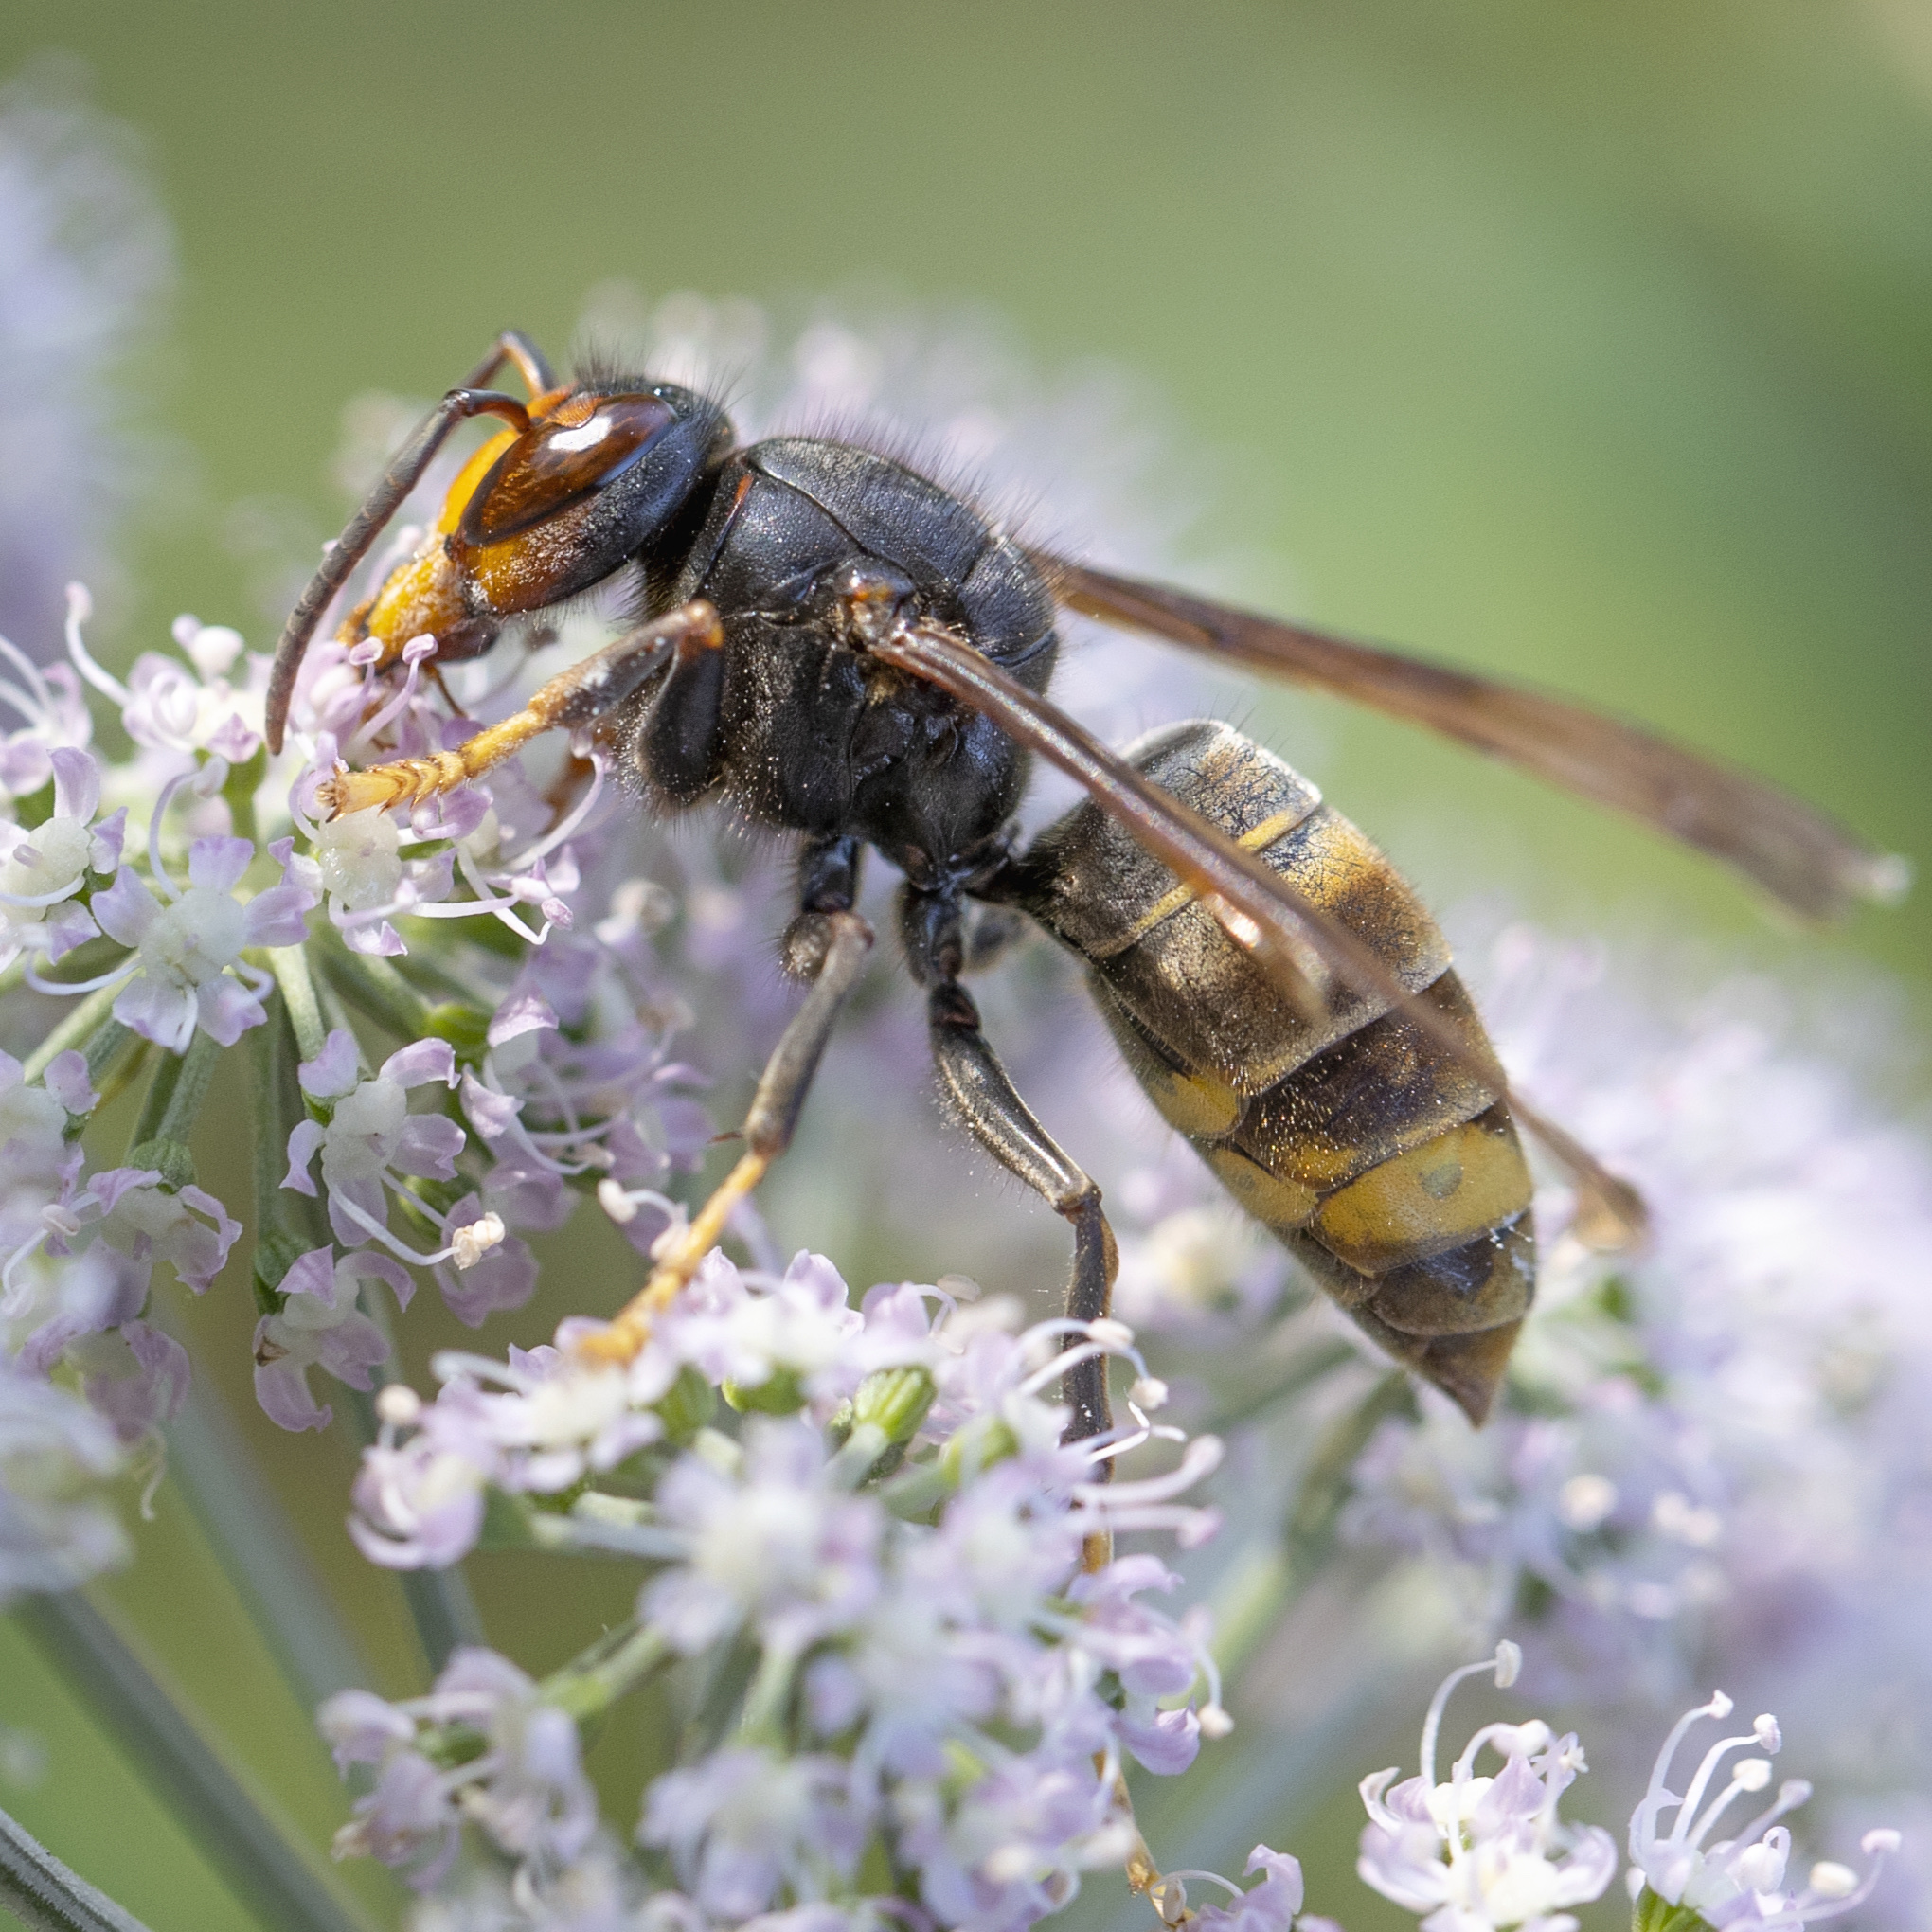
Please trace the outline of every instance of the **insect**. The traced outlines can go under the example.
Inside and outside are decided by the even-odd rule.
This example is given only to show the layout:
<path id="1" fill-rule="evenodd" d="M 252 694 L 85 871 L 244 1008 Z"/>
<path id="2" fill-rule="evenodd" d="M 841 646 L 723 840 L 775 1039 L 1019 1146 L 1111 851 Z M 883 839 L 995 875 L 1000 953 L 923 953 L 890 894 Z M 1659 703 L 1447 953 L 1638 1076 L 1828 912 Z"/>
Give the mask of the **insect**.
<path id="1" fill-rule="evenodd" d="M 596 1347 L 630 1353 L 791 1136 L 820 1054 L 872 941 L 854 906 L 868 846 L 903 874 L 897 915 L 904 960 L 925 994 L 941 1089 L 978 1143 L 1072 1225 L 1069 1315 L 1089 1321 L 1107 1313 L 1116 1255 L 1097 1188 L 1029 1111 L 987 1039 L 964 978 L 1032 921 L 1075 954 L 1135 1076 L 1240 1203 L 1289 1244 L 1323 1286 L 1380 1344 L 1482 1421 L 1535 1288 L 1534 1240 L 1519 1121 L 1547 1138 L 1601 1224 L 1640 1227 L 1637 1196 L 1511 1093 L 1434 921 L 1384 856 L 1302 777 L 1225 724 L 1188 722 L 1114 753 L 1047 700 L 1061 605 L 1412 718 L 1637 817 L 1738 868 L 1798 913 L 1818 918 L 1897 888 L 1901 867 L 1792 796 L 1617 720 L 1542 695 L 1031 552 L 964 501 L 878 453 L 843 442 L 783 437 L 741 448 L 719 403 L 673 385 L 596 369 L 561 383 L 527 338 L 508 331 L 391 462 L 290 616 L 273 670 L 266 732 L 278 752 L 299 666 L 314 628 L 452 429 L 479 415 L 503 424 L 458 473 L 434 528 L 341 625 L 343 642 L 376 642 L 379 668 L 428 635 L 440 663 L 485 652 L 510 617 L 544 611 L 624 571 L 635 580 L 640 622 L 456 748 L 332 776 L 320 796 L 335 814 L 412 803 L 477 777 L 543 729 L 574 729 L 651 810 L 723 796 L 752 819 L 797 835 L 797 912 L 782 940 L 787 967 L 813 983 L 758 1084 L 737 1165 Z M 1012 821 L 1035 754 L 1079 779 L 1086 800 L 1021 850 Z M 1084 1363 L 1065 1377 L 1075 1438 L 1109 1427 L 1103 1363 Z M 522 374 L 527 401 L 485 386 L 507 363 Z"/>

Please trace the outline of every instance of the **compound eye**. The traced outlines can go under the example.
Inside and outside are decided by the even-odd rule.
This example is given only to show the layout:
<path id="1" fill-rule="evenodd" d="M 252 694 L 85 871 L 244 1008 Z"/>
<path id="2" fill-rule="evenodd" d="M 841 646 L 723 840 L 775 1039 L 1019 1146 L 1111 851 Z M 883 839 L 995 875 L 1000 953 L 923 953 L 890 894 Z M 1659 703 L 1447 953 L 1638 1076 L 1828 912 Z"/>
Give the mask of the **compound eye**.
<path id="1" fill-rule="evenodd" d="M 549 416 L 535 423 L 505 451 L 466 505 L 456 535 L 459 544 L 475 549 L 499 544 L 549 520 L 612 483 L 640 458 L 651 441 L 676 420 L 676 411 L 660 397 L 645 393 L 609 397 L 573 396 Z"/>

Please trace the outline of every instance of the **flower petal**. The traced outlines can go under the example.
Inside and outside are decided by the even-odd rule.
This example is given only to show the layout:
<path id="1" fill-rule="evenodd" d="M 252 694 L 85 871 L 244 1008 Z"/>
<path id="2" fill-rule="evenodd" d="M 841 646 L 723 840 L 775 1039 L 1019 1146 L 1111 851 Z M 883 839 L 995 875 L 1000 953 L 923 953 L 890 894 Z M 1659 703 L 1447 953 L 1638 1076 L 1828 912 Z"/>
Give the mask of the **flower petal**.
<path id="1" fill-rule="evenodd" d="M 354 1036 L 346 1029 L 338 1028 L 331 1030 L 320 1052 L 312 1060 L 300 1063 L 297 1069 L 298 1082 L 304 1093 L 318 1099 L 332 1099 L 348 1094 L 358 1083 L 358 1050 Z"/>
<path id="2" fill-rule="evenodd" d="M 245 1029 L 266 1023 L 266 1012 L 260 1001 L 238 979 L 224 972 L 204 980 L 196 990 L 195 1002 L 201 1028 L 222 1046 L 232 1046 Z"/>
<path id="3" fill-rule="evenodd" d="M 391 1080 L 405 1087 L 439 1081 L 446 1086 L 455 1087 L 457 1079 L 453 1046 L 447 1040 L 427 1039 L 415 1042 L 388 1057 L 379 1070 L 379 1078 Z"/>
<path id="4" fill-rule="evenodd" d="M 44 1078 L 45 1086 L 69 1115 L 80 1116 L 91 1112 L 99 1099 L 90 1083 L 85 1057 L 76 1049 L 67 1049 L 57 1055 L 47 1065 Z"/>
<path id="5" fill-rule="evenodd" d="M 189 850 L 188 874 L 191 886 L 229 893 L 240 883 L 255 854 L 255 846 L 248 840 L 237 837 L 211 837 L 194 839 Z"/>
<path id="6" fill-rule="evenodd" d="M 132 869 L 123 866 L 107 890 L 94 893 L 90 903 L 94 917 L 107 935 L 127 946 L 136 946 L 159 912 L 159 903 L 152 893 Z"/>
<path id="7" fill-rule="evenodd" d="M 157 1045 L 176 1053 L 185 1051 L 194 1033 L 198 1009 L 194 994 L 186 988 L 168 986 L 145 975 L 136 975 L 116 999 L 113 1009 L 115 1018 Z M 97 895 L 94 903 L 98 907 L 105 895 Z"/>
<path id="8" fill-rule="evenodd" d="M 100 785 L 98 767 L 90 753 L 65 745 L 52 750 L 50 760 L 55 784 L 54 816 L 72 818 L 84 825 L 91 821 L 98 805 Z"/>
<path id="9" fill-rule="evenodd" d="M 514 994 L 498 1009 L 488 1029 L 488 1042 L 493 1048 L 518 1036 L 534 1030 L 557 1029 L 559 1023 L 557 1014 L 544 996 L 532 990 Z"/>

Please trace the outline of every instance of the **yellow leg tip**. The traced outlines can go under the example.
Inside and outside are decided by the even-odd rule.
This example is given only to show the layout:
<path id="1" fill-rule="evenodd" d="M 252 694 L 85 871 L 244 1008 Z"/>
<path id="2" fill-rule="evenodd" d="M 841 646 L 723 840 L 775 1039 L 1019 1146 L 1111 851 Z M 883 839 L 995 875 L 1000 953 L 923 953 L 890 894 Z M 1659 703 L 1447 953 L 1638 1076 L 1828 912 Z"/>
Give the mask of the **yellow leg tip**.
<path id="1" fill-rule="evenodd" d="M 648 1338 L 648 1325 L 625 1323 L 621 1317 L 607 1329 L 585 1335 L 578 1344 L 577 1353 L 587 1362 L 622 1367 L 635 1359 Z"/>

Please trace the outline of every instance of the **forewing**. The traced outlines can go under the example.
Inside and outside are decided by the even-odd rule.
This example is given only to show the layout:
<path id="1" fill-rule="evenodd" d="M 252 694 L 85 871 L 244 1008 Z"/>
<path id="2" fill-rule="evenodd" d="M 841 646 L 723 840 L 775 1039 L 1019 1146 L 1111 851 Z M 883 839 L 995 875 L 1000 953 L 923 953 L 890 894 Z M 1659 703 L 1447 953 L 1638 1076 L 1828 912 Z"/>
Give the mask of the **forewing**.
<path id="1" fill-rule="evenodd" d="M 1635 724 L 1546 694 L 1225 606 L 1184 592 L 1044 556 L 1036 558 L 1063 603 L 1079 612 L 1324 689 L 1433 728 L 1593 800 L 1619 810 L 1740 869 L 1800 916 L 1820 921 L 1840 915 L 1857 901 L 1895 899 L 1909 877 L 1905 861 L 1879 852 L 1824 814 L 1773 785 L 1691 752 Z"/>

